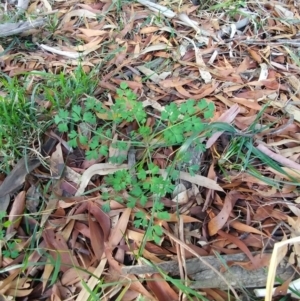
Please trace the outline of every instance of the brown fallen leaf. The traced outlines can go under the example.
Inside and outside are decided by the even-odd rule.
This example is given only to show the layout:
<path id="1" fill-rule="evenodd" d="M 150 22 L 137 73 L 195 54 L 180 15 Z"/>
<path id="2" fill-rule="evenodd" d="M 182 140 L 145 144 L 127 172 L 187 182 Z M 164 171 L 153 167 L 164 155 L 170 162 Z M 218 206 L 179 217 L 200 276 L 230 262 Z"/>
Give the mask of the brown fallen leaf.
<path id="1" fill-rule="evenodd" d="M 222 209 L 219 214 L 209 221 L 208 225 L 209 235 L 214 235 L 224 226 L 227 221 L 232 210 L 238 198 L 242 198 L 241 194 L 233 190 L 229 192 L 225 198 L 224 204 Z"/>
<path id="2" fill-rule="evenodd" d="M 43 237 L 45 240 L 47 247 L 47 248 L 51 250 L 50 252 L 52 256 L 56 259 L 59 255 L 61 257 L 61 261 L 62 263 L 59 269 L 63 272 L 67 271 L 70 267 L 71 266 L 79 266 L 78 262 L 76 258 L 71 252 L 66 242 L 60 233 L 56 233 L 51 229 L 45 229 L 43 233 Z"/>
<path id="3" fill-rule="evenodd" d="M 105 242 L 107 241 L 110 233 L 111 226 L 111 222 L 109 216 L 101 210 L 101 208 L 97 205 L 95 203 L 89 202 L 88 204 L 88 208 L 89 212 L 93 215 L 102 229 L 103 233 L 103 238 Z"/>
<path id="4" fill-rule="evenodd" d="M 13 204 L 9 214 L 9 220 L 11 223 L 9 227 L 7 228 L 6 233 L 7 234 L 9 234 L 13 232 L 15 228 L 17 230 L 22 219 L 21 215 L 24 213 L 25 207 L 25 191 L 21 191 L 16 197 L 13 202 Z"/>
<path id="5" fill-rule="evenodd" d="M 271 256 L 273 254 L 267 253 L 263 253 L 265 254 L 256 254 L 258 255 L 254 256 L 254 260 L 256 263 L 258 268 L 268 267 L 270 262 Z M 251 261 L 244 262 L 240 261 L 227 261 L 227 265 L 230 267 L 236 265 L 237 265 L 247 270 L 251 271 L 256 269 L 256 268 Z"/>
<path id="6" fill-rule="evenodd" d="M 63 172 L 65 165 L 62 152 L 61 143 L 58 143 L 56 147 L 56 149 L 52 154 L 50 158 L 50 166 L 51 176 L 60 178 Z"/>
<path id="7" fill-rule="evenodd" d="M 180 215 L 181 220 L 182 218 L 183 223 L 190 223 L 194 222 L 201 223 L 201 221 L 195 218 L 188 215 L 187 215 L 181 214 L 183 215 Z M 173 222 L 178 222 L 179 220 L 178 214 L 176 213 L 169 213 L 169 219 L 166 221 Z"/>
<path id="8" fill-rule="evenodd" d="M 82 28 L 78 28 L 79 30 L 87 36 L 89 37 L 100 36 L 105 35 L 109 32 L 104 30 L 88 29 Z"/>
<path id="9" fill-rule="evenodd" d="M 258 51 L 253 50 L 255 49 L 248 48 L 247 50 L 250 54 L 253 59 L 260 64 L 261 62 L 262 64 L 262 59 Z"/>
<path id="10" fill-rule="evenodd" d="M 91 235 L 91 243 L 93 251 L 95 255 L 98 260 L 101 260 L 102 256 L 104 252 L 104 246 L 103 231 L 100 226 L 97 222 L 92 220 L 91 216 L 89 214 L 89 227 Z"/>
<path id="11" fill-rule="evenodd" d="M 290 277 L 290 278 L 283 282 L 281 285 L 277 286 L 273 294 L 274 298 L 276 296 L 280 296 L 287 295 L 288 293 L 289 287 L 294 277 Z"/>
<path id="12" fill-rule="evenodd" d="M 268 236 L 259 230 L 253 227 L 242 223 L 237 220 L 234 220 L 229 222 L 230 226 L 237 230 L 242 231 L 240 232 L 255 233 L 264 236 Z"/>
<path id="13" fill-rule="evenodd" d="M 236 237 L 232 235 L 221 230 L 219 230 L 218 233 L 221 237 L 225 238 L 229 241 L 234 244 L 244 252 L 248 257 L 251 261 L 251 262 L 256 270 L 258 267 L 257 265 L 258 263 L 254 258 L 252 254 L 244 242 L 243 242 Z"/>
<path id="14" fill-rule="evenodd" d="M 149 288 L 155 295 L 159 301 L 173 301 L 178 300 L 178 293 L 175 292 L 171 287 L 159 273 L 156 273 L 149 276 L 150 280 L 146 281 Z"/>
<path id="15" fill-rule="evenodd" d="M 14 192 L 24 183 L 26 175 L 32 171 L 40 165 L 40 160 L 35 158 L 23 158 L 21 159 L 20 159 L 11 172 L 5 179 L 0 187 L 0 198 L 5 196 L 6 195 Z"/>
<path id="16" fill-rule="evenodd" d="M 160 81 L 160 85 L 164 88 L 169 88 L 173 87 L 182 86 L 187 84 L 195 80 L 193 79 L 183 79 L 179 77 L 178 78 L 172 77 L 173 78 L 169 78 L 162 81 Z"/>
<path id="17" fill-rule="evenodd" d="M 88 238 L 91 239 L 91 234 L 90 229 L 86 224 L 78 222 L 76 222 L 74 228 L 75 229 L 83 235 Z"/>
<path id="18" fill-rule="evenodd" d="M 230 297 L 231 296 L 227 296 L 224 298 L 218 294 L 217 289 L 212 289 L 208 288 L 206 289 L 201 289 L 206 295 L 207 293 L 207 295 L 212 297 L 212 300 L 217 301 L 224 301 L 229 299 Z"/>

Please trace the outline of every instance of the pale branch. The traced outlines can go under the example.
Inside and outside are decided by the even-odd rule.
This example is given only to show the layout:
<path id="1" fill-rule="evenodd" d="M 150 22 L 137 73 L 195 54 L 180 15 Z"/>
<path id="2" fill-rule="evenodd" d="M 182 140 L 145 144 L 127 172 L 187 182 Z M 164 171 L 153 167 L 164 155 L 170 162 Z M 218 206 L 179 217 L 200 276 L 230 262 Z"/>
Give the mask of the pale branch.
<path id="1" fill-rule="evenodd" d="M 227 284 L 202 262 L 199 259 L 195 258 L 186 260 L 187 274 L 192 281 L 190 287 L 195 288 L 218 288 L 222 289 L 227 288 Z M 234 287 L 244 287 L 248 288 L 259 287 L 265 287 L 267 276 L 267 268 L 262 268 L 250 271 L 242 268 L 239 266 L 235 265 L 232 266 L 223 274 L 225 279 Z M 178 261 L 168 261 L 166 262 L 160 263 L 155 266 L 146 265 L 138 266 L 127 266 L 122 268 L 122 275 L 135 274 L 147 274 L 156 273 L 160 270 L 172 276 L 178 276 L 179 272 Z M 288 267 L 286 261 L 282 261 L 277 270 L 277 276 L 284 281 L 293 275 L 294 271 L 292 267 Z M 233 261 L 236 262 L 238 261 L 245 262 L 249 261 L 245 254 L 233 254 L 231 255 L 221 255 L 223 262 Z M 220 271 L 223 265 L 221 261 L 216 256 L 205 256 L 205 260 L 216 269 Z"/>
<path id="2" fill-rule="evenodd" d="M 39 27 L 45 24 L 45 19 L 43 18 L 39 18 L 41 19 L 38 19 L 30 21 L 25 21 L 27 22 L 22 21 L 15 23 L 10 23 L 0 24 L 0 37 L 4 37 L 19 34 L 25 32 L 31 29 Z"/>

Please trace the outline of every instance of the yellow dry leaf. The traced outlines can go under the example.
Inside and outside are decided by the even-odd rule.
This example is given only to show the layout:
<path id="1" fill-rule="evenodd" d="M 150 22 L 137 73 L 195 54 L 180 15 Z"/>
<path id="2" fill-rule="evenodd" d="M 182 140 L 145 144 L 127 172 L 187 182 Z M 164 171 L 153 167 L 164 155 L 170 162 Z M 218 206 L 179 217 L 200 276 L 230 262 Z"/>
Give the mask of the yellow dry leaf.
<path id="1" fill-rule="evenodd" d="M 94 13 L 86 9 L 79 9 L 71 11 L 70 12 L 66 14 L 61 22 L 60 27 L 64 25 L 63 24 L 67 23 L 72 19 L 70 18 L 77 17 L 89 18 L 96 19 L 97 17 L 98 16 Z"/>
<path id="2" fill-rule="evenodd" d="M 101 37 L 97 38 L 96 40 L 96 38 L 90 42 L 84 45 L 69 47 L 77 51 L 81 52 L 86 51 L 84 52 L 91 51 L 92 48 L 92 51 L 96 50 L 99 46 L 98 44 L 102 41 L 104 37 Z"/>
<path id="3" fill-rule="evenodd" d="M 272 299 L 273 288 L 275 280 L 276 272 L 277 267 L 279 263 L 286 255 L 288 248 L 288 244 L 292 244 L 299 243 L 300 241 L 300 237 L 297 237 L 291 238 L 287 240 L 285 235 L 282 242 L 275 243 L 270 263 L 269 268 L 268 276 L 267 280 L 265 301 L 271 301 Z"/>
<path id="4" fill-rule="evenodd" d="M 104 30 L 88 29 L 83 28 L 79 28 L 80 31 L 88 37 L 92 37 L 97 36 L 104 35 L 109 32 Z"/>
<path id="5" fill-rule="evenodd" d="M 46 12 L 51 12 L 52 10 L 52 8 L 49 2 L 47 1 L 49 0 L 42 0 L 43 5 L 45 8 Z"/>

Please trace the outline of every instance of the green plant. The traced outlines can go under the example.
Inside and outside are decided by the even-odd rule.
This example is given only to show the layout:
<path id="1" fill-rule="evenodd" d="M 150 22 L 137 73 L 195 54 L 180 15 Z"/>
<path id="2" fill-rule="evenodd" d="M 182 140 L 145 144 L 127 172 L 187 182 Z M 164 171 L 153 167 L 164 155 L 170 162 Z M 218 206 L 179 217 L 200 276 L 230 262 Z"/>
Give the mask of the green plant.
<path id="1" fill-rule="evenodd" d="M 81 66 L 80 66 L 73 70 L 69 75 L 62 71 L 59 75 L 44 73 L 46 72 L 32 72 L 31 74 L 41 78 L 41 83 L 39 84 L 35 93 L 38 95 L 42 92 L 44 94 L 46 99 L 50 101 L 52 105 L 52 111 L 58 110 L 59 108 L 72 106 L 72 105 L 80 102 L 83 98 L 93 94 L 97 86 L 97 81 L 93 78 L 98 69 L 96 68 L 88 74 L 85 72 Z"/>
<path id="2" fill-rule="evenodd" d="M 147 124 L 148 114 L 142 103 L 138 101 L 137 96 L 125 83 L 121 83 L 113 104 L 108 108 L 93 97 L 88 97 L 80 104 L 71 105 L 70 111 L 61 108 L 55 118 L 55 122 L 61 132 L 68 133 L 69 143 L 73 148 L 82 146 L 87 149 L 86 154 L 87 159 L 96 159 L 100 156 L 109 156 L 109 161 L 116 164 L 122 164 L 127 158 L 127 151 L 131 146 L 139 152 L 139 160 L 132 170 L 121 170 L 104 178 L 103 186 L 99 188 L 102 192 L 102 199 L 106 201 L 102 209 L 109 211 L 109 201 L 113 199 L 126 204 L 130 208 L 141 208 L 135 215 L 134 227 L 146 229 L 146 237 L 159 243 L 162 232 L 160 225 L 154 223 L 156 219 L 167 220 L 169 215 L 165 210 L 161 198 L 174 190 L 174 180 L 178 179 L 178 171 L 176 165 L 190 160 L 185 151 L 193 142 L 201 150 L 205 149 L 198 137 L 207 137 L 212 133 L 209 124 L 203 122 L 201 118 L 208 119 L 213 117 L 214 105 L 201 99 L 197 104 L 192 98 L 179 106 L 173 103 L 167 105 L 152 127 Z M 156 149 L 174 147 L 174 155 L 168 159 L 170 164 L 163 175 L 158 166 L 153 163 L 152 157 Z M 131 130 L 128 135 L 118 131 L 120 125 L 125 123 L 135 125 L 136 130 Z M 142 209 L 150 199 L 153 203 L 152 210 L 149 214 Z M 197 166 L 191 166 L 189 171 L 193 174 L 197 170 Z M 113 128 L 118 135 L 118 140 L 113 139 Z M 116 149 L 115 155 L 109 155 L 110 148 Z M 87 132 L 82 132 L 83 125 Z M 126 190 L 127 197 L 122 196 Z"/>
<path id="3" fill-rule="evenodd" d="M 1 3 L 0 8 L 0 24 L 10 23 L 8 22 L 14 23 L 19 21 L 26 20 L 26 15 L 24 11 L 25 10 L 20 10 L 4 9 L 3 5 Z"/>
<path id="4" fill-rule="evenodd" d="M 97 81 L 93 80 L 94 72 L 87 74 L 84 72 L 81 65 L 68 75 L 62 73 L 58 75 L 48 74 L 44 72 L 27 72 L 11 78 L 1 73 L 0 82 L 1 91 L 0 96 L 0 171 L 9 172 L 9 166 L 25 154 L 29 152 L 33 145 L 37 145 L 37 151 L 39 151 L 40 144 L 36 144 L 37 141 L 41 141 L 40 136 L 48 127 L 53 121 L 51 115 L 60 108 L 70 106 L 93 93 L 97 85 Z M 45 99 L 52 104 L 49 109 L 43 108 L 43 100 Z"/>
<path id="5" fill-rule="evenodd" d="M 232 14 L 239 12 L 240 9 L 247 7 L 247 3 L 243 0 L 226 0 L 226 1 L 212 5 L 209 4 L 209 6 L 208 10 L 212 11 L 221 10 L 230 10 L 228 11 Z M 207 1 L 205 4 L 208 5 Z"/>
<path id="6" fill-rule="evenodd" d="M 108 151 L 108 145 L 112 140 L 112 129 L 124 122 L 136 122 L 138 125 L 138 129 L 130 132 L 129 136 L 119 133 L 120 137 L 117 142 L 110 145 L 120 150 L 126 150 L 130 145 L 147 149 L 149 155 L 154 148 L 180 145 L 189 137 L 193 136 L 197 137 L 201 132 L 205 136 L 209 135 L 208 124 L 203 123 L 199 117 L 202 113 L 204 118 L 211 118 L 213 113 L 214 107 L 212 103 L 207 104 L 206 100 L 202 100 L 196 104 L 194 100 L 188 100 L 179 107 L 173 103 L 166 106 L 160 117 L 152 128 L 146 125 L 147 117 L 147 113 L 141 102 L 137 101 L 137 96 L 129 89 L 125 83 L 122 83 L 120 89 L 117 90 L 117 96 L 114 103 L 110 108 L 106 107 L 100 102 L 92 97 L 87 97 L 81 105 L 77 104 L 72 106 L 70 111 L 65 109 L 60 109 L 55 117 L 55 122 L 58 126 L 59 131 L 68 133 L 69 141 L 70 146 L 75 147 L 82 145 L 91 148 L 86 154 L 88 159 L 97 158 L 101 155 L 107 155 Z M 92 134 L 90 139 L 80 131 L 79 126 L 83 123 Z M 118 163 L 122 163 L 126 158 L 122 158 Z M 115 163 L 115 157 L 109 159 Z M 200 149 L 204 146 L 199 144 Z M 101 121 L 97 123 L 97 119 Z"/>
<path id="7" fill-rule="evenodd" d="M 17 248 L 17 244 L 22 240 L 16 239 L 12 239 L 6 236 L 6 229 L 12 225 L 12 222 L 8 220 L 5 221 L 7 215 L 5 211 L 0 211 L 0 243 L 1 249 L 4 245 L 5 250 L 2 250 L 2 255 L 5 257 L 14 259 L 18 257 L 19 256 L 19 252 Z"/>
<path id="8" fill-rule="evenodd" d="M 230 169 L 240 173 L 245 171 L 249 174 L 266 183 L 279 189 L 282 184 L 287 182 L 276 180 L 264 175 L 264 171 L 261 171 L 256 168 L 257 165 L 261 166 L 261 162 L 266 166 L 268 166 L 282 174 L 286 175 L 290 180 L 289 184 L 300 186 L 299 181 L 288 173 L 275 161 L 267 155 L 262 152 L 254 146 L 254 140 L 255 134 L 261 133 L 272 126 L 272 123 L 262 126 L 258 126 L 268 105 L 267 103 L 262 110 L 257 115 L 255 119 L 248 129 L 248 133 L 238 133 L 235 128 L 229 125 L 214 123 L 212 127 L 220 128 L 223 127 L 223 130 L 232 136 L 225 150 L 222 148 L 222 153 L 218 158 L 217 164 L 226 178 Z M 269 174 L 267 170 L 265 174 Z"/>
<path id="9" fill-rule="evenodd" d="M 49 15 L 47 19 L 47 22 L 45 28 L 47 30 L 52 34 L 54 34 L 57 29 L 57 28 L 59 24 L 59 19 L 57 14 L 52 14 L 54 15 Z"/>
<path id="10" fill-rule="evenodd" d="M 7 163 L 13 161 L 22 155 L 24 151 L 41 132 L 43 128 L 44 123 L 38 121 L 39 113 L 35 104 L 31 102 L 26 92 L 26 87 L 19 85 L 17 78 L 10 78 L 6 76 L 3 76 L 0 81 L 1 92 L 0 97 L 0 150 L 1 166 L 0 168 L 6 170 L 7 166 Z"/>

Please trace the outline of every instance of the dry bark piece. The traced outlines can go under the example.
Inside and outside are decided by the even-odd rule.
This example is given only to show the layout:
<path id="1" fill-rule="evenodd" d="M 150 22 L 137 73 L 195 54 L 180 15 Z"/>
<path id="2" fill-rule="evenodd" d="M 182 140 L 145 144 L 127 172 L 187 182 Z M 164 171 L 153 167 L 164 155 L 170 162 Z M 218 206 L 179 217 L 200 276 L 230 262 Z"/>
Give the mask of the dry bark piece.
<path id="1" fill-rule="evenodd" d="M 190 279 L 195 281 L 189 286 L 195 289 L 200 288 L 215 288 L 228 289 L 227 285 L 210 269 L 202 262 L 199 259 L 195 258 L 186 260 L 187 273 Z M 265 268 L 249 271 L 236 265 L 231 267 L 223 274 L 225 278 L 234 287 L 248 287 L 246 288 L 265 286 L 267 277 L 267 271 Z M 148 266 L 146 265 L 140 266 L 122 267 L 122 275 L 135 274 L 155 273 L 161 270 L 173 276 L 179 275 L 178 261 L 170 261 L 157 264 L 156 266 Z M 292 267 L 287 267 L 287 261 L 285 260 L 278 266 L 276 275 L 282 280 L 286 280 L 293 275 L 293 271 Z M 238 261 L 242 262 L 249 261 L 248 257 L 244 254 L 222 255 L 223 262 L 234 261 L 238 262 Z M 222 262 L 214 256 L 205 256 L 205 261 L 218 270 L 223 268 Z"/>
<path id="2" fill-rule="evenodd" d="M 4 37 L 14 35 L 19 34 L 34 28 L 40 27 L 45 24 L 45 19 L 36 19 L 38 20 L 31 21 L 27 21 L 25 22 L 21 21 L 17 23 L 10 23 L 0 24 L 0 37 Z"/>

